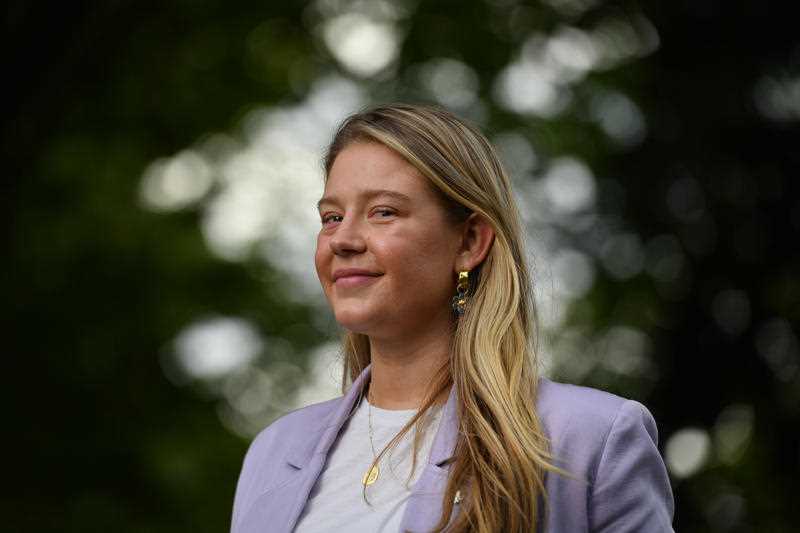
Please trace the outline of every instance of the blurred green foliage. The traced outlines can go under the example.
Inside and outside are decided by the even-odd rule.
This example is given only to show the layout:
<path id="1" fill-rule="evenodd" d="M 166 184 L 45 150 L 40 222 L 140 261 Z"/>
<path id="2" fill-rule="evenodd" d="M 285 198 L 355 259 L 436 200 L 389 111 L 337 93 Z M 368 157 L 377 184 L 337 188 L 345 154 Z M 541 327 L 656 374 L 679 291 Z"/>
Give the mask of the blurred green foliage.
<path id="1" fill-rule="evenodd" d="M 569 154 L 581 158 L 598 178 L 597 210 L 649 243 L 660 234 L 677 238 L 686 260 L 676 283 L 664 285 L 643 273 L 623 279 L 599 268 L 590 292 L 571 304 L 565 322 L 598 331 L 618 323 L 644 331 L 651 341 L 652 375 L 628 377 L 599 366 L 579 379 L 644 401 L 657 417 L 663 441 L 685 427 L 713 428 L 726 406 L 752 407 L 753 433 L 741 454 L 727 463 L 714 456 L 695 474 L 675 482 L 677 531 L 796 531 L 800 526 L 794 507 L 800 474 L 800 379 L 797 337 L 800 316 L 798 156 L 800 45 L 788 14 L 770 4 L 733 5 L 710 1 L 635 4 L 572 0 L 532 4 L 513 0 L 400 2 L 401 51 L 388 69 L 363 77 L 348 73 L 322 40 L 320 26 L 331 13 L 365 5 L 357 2 L 83 2 L 60 5 L 12 1 L 5 7 L 7 117 L 2 126 L 7 181 L 2 195 L 8 274 L 3 276 L 7 341 L 6 428 L 10 467 L 1 503 L 7 531 L 218 531 L 227 529 L 234 487 L 247 441 L 222 424 L 218 390 L 199 381 L 175 382 L 167 378 L 171 343 L 184 327 L 203 316 L 243 316 L 268 337 L 286 340 L 289 352 L 263 352 L 261 364 L 296 354 L 298 367 L 308 369 L 308 353 L 326 339 L 326 327 L 303 327 L 319 321 L 314 305 L 292 297 L 292 279 L 254 255 L 227 262 L 211 253 L 201 231 L 202 203 L 166 214 L 144 208 L 139 198 L 142 174 L 153 160 L 177 153 L 219 131 L 236 132 L 249 111 L 260 106 L 291 105 L 303 101 L 316 81 L 334 73 L 353 80 L 371 100 L 432 100 L 419 65 L 434 58 L 452 58 L 470 66 L 477 76 L 479 102 L 463 113 L 479 118 L 487 132 L 520 131 L 544 162 Z M 499 101 L 497 79 L 532 34 L 548 35 L 564 27 L 587 28 L 613 18 L 650 21 L 658 42 L 652 50 L 590 73 L 569 87 L 571 101 L 553 116 L 515 111 Z M 629 145 L 615 141 L 591 118 L 593 101 L 610 93 L 627 95 L 643 115 L 647 135 Z M 726 329 L 724 293 L 747 303 L 747 320 Z M 592 232 L 566 231 L 576 249 L 591 249 Z M 284 397 L 303 382 L 300 378 L 283 384 Z"/>

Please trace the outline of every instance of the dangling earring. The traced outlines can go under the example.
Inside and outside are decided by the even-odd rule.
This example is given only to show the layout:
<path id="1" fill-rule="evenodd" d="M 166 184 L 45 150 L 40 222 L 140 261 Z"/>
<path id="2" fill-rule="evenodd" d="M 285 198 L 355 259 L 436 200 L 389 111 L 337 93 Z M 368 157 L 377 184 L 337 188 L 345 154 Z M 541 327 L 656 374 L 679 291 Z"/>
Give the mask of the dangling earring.
<path id="1" fill-rule="evenodd" d="M 457 316 L 463 315 L 466 307 L 467 299 L 467 291 L 469 286 L 468 271 L 460 271 L 456 288 L 456 294 L 452 300 L 452 307 Z"/>

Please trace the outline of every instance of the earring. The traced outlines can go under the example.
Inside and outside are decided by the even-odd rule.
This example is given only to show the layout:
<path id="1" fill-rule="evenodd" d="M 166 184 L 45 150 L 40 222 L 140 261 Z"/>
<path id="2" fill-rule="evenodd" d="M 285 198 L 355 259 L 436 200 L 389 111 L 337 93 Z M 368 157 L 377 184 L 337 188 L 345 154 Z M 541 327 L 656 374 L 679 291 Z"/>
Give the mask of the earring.
<path id="1" fill-rule="evenodd" d="M 456 294 L 453 298 L 451 304 L 453 309 L 457 316 L 463 315 L 466 307 L 467 300 L 467 296 L 466 294 L 469 286 L 468 271 L 460 271 L 456 288 Z"/>

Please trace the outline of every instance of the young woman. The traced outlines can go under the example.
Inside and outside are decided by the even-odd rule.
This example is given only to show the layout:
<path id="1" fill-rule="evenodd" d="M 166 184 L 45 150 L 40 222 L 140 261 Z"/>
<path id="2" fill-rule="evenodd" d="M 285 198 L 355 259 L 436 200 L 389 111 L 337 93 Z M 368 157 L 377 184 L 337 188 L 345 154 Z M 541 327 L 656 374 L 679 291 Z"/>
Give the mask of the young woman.
<path id="1" fill-rule="evenodd" d="M 321 222 L 315 261 L 320 282 L 338 323 L 344 328 L 344 396 L 292 412 L 273 423 L 255 439 L 245 459 L 236 494 L 232 522 L 233 533 L 268 532 L 375 531 L 580 532 L 671 532 L 673 501 L 668 477 L 657 448 L 656 425 L 642 404 L 592 389 L 554 383 L 539 377 L 533 339 L 535 316 L 519 218 L 510 185 L 493 148 L 480 133 L 444 110 L 396 104 L 353 115 L 339 128 L 325 158 L 326 184 L 319 206 Z"/>

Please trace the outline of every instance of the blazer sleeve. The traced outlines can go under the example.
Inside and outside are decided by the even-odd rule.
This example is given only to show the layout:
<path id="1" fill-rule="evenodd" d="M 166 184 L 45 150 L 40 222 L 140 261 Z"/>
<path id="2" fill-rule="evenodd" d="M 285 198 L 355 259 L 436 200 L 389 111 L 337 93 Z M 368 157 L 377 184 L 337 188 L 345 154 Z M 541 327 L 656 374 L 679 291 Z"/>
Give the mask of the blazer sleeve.
<path id="1" fill-rule="evenodd" d="M 592 486 L 589 504 L 590 531 L 607 533 L 646 532 L 671 532 L 674 507 L 673 495 L 665 466 L 657 446 L 658 439 L 655 421 L 647 409 L 640 403 L 627 399 L 619 408 L 605 441 Z"/>

